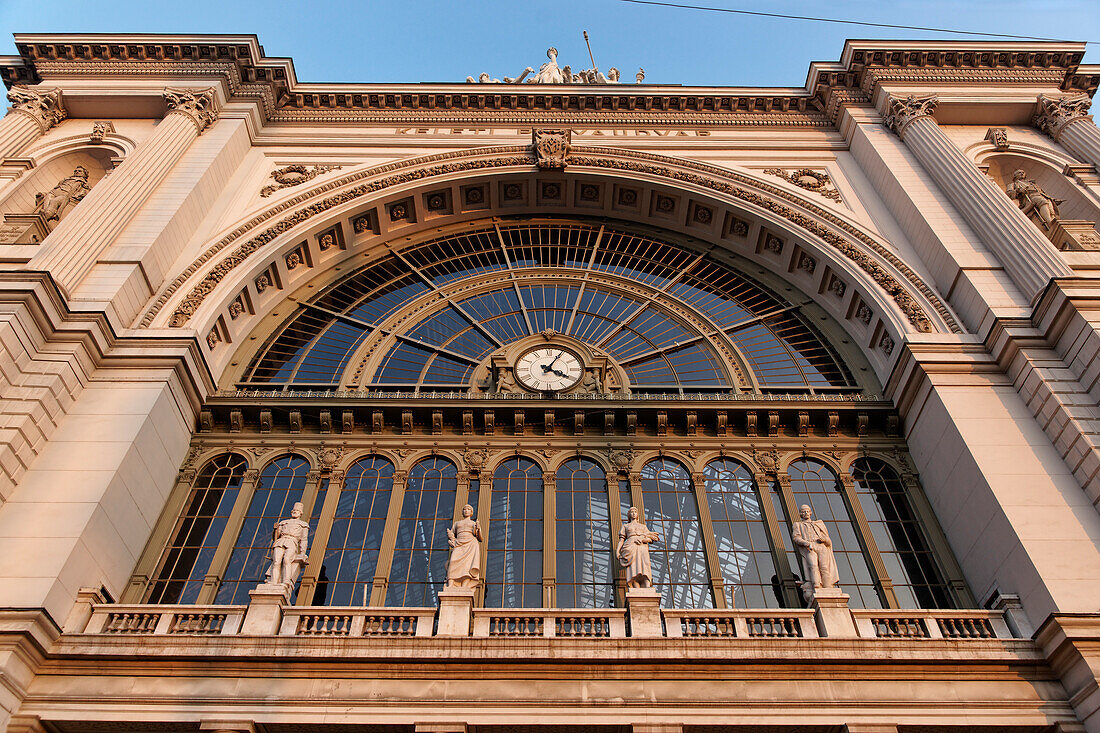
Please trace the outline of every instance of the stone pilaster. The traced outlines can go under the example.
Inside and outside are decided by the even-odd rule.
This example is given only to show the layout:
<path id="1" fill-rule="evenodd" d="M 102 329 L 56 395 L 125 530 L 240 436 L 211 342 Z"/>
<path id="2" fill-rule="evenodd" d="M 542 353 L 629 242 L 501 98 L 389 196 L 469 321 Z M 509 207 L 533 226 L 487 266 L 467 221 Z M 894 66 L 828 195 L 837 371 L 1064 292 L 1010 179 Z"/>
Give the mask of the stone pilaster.
<path id="1" fill-rule="evenodd" d="M 46 89 L 40 90 L 16 86 L 7 93 L 12 106 L 0 122 L 0 160 L 16 155 L 34 140 L 67 116 L 62 100 L 62 93 L 60 89 Z"/>
<path id="2" fill-rule="evenodd" d="M 1071 271 L 1050 242 L 1004 193 L 996 189 L 971 160 L 966 157 L 942 131 L 933 116 L 937 101 L 935 95 L 902 97 L 886 96 L 885 124 L 897 134 L 986 245 L 999 259 L 1011 279 L 1029 300 L 1038 296 L 1052 278 L 1069 275 Z"/>
<path id="3" fill-rule="evenodd" d="M 1100 170 L 1100 129 L 1096 125 L 1092 115 L 1087 113 L 1092 101 L 1086 94 L 1071 95 L 1058 97 L 1042 94 L 1037 98 L 1038 111 L 1033 120 L 1033 124 L 1083 162 L 1091 163 Z"/>
<path id="4" fill-rule="evenodd" d="M 65 292 L 70 294 L 93 267 L 99 257 L 119 235 L 177 163 L 190 145 L 216 118 L 214 89 L 196 91 L 165 90 L 168 111 L 153 133 L 108 177 L 99 182 L 78 206 L 60 222 L 43 243 L 42 251 L 29 262 L 30 269 L 48 270 Z"/>

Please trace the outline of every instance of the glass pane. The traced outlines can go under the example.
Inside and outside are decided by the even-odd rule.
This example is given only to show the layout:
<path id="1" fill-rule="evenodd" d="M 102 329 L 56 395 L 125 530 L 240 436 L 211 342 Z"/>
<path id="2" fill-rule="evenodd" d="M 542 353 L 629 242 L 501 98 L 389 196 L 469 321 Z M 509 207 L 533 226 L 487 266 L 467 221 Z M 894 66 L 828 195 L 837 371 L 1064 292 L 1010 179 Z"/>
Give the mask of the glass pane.
<path id="1" fill-rule="evenodd" d="M 658 459 L 645 465 L 641 474 L 645 521 L 650 530 L 659 534 L 659 541 L 649 544 L 654 585 L 661 593 L 663 607 L 683 609 L 715 607 L 709 584 L 704 545 L 698 509 L 688 472 L 677 462 L 667 459 Z"/>
<path id="2" fill-rule="evenodd" d="M 324 559 L 318 575 L 318 583 L 312 605 L 368 605 L 392 490 L 394 467 L 390 462 L 377 456 L 369 456 L 358 461 L 348 469 L 339 497 Z"/>
<path id="3" fill-rule="evenodd" d="M 609 500 L 605 475 L 601 467 L 589 460 L 577 458 L 564 463 L 556 473 L 556 599 L 558 608 L 601 608 L 614 606 L 614 580 L 615 566 L 612 562 L 612 543 Z"/>
<path id="4" fill-rule="evenodd" d="M 542 608 L 543 557 L 542 552 L 543 526 L 543 491 L 541 469 L 532 461 L 522 458 L 513 458 L 500 465 L 494 473 L 490 502 L 490 514 L 487 543 L 487 561 L 485 606 L 501 608 Z"/>
<path id="5" fill-rule="evenodd" d="M 454 464 L 444 458 L 432 456 L 419 462 L 410 471 L 402 504 L 386 599 L 387 606 L 434 606 L 437 602 L 437 594 L 446 580 L 446 564 L 449 552 L 446 531 L 453 521 L 457 486 L 457 470 Z"/>

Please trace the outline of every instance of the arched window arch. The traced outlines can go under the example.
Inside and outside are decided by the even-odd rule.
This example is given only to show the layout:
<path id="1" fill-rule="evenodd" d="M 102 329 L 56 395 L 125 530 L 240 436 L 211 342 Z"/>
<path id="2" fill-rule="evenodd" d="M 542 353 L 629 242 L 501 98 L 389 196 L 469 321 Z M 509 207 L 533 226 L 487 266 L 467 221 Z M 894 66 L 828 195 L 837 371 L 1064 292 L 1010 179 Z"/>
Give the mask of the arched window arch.
<path id="1" fill-rule="evenodd" d="M 503 608 L 537 608 L 542 606 L 543 568 L 543 483 L 540 467 L 529 459 L 517 457 L 503 462 L 494 473 L 490 505 L 490 519 L 488 528 L 485 606 Z"/>
<path id="2" fill-rule="evenodd" d="M 173 531 L 168 545 L 162 554 L 148 600 L 152 603 L 195 603 L 216 552 L 226 524 L 238 495 L 247 466 L 246 460 L 239 455 L 226 453 L 211 459 L 196 476 L 182 512 Z"/>
<path id="3" fill-rule="evenodd" d="M 856 493 L 892 583 L 900 608 L 952 608 L 954 603 L 921 525 L 913 510 L 909 497 L 901 480 L 893 468 L 880 459 L 868 457 L 856 460 L 852 467 Z"/>
<path id="4" fill-rule="evenodd" d="M 838 570 L 840 587 L 850 596 L 850 606 L 857 608 L 881 608 L 882 604 L 870 566 L 858 540 L 857 531 L 853 524 L 836 475 L 825 464 L 809 459 L 800 459 L 791 464 L 788 471 L 794 502 L 793 512 L 806 503 L 811 507 L 815 518 L 824 521 L 830 537 Z M 792 552 L 792 568 L 802 569 L 796 554 Z M 798 520 L 798 515 L 792 516 L 788 515 L 788 524 Z"/>
<path id="5" fill-rule="evenodd" d="M 662 606 L 682 609 L 715 607 L 710 587 L 705 548 L 698 507 L 687 470 L 677 462 L 664 457 L 645 464 L 641 474 L 641 480 L 645 519 L 649 529 L 660 534 L 660 541 L 649 545 L 654 584 L 662 593 Z"/>
<path id="6" fill-rule="evenodd" d="M 745 466 L 731 459 L 722 458 L 711 462 L 704 469 L 705 490 L 716 542 L 718 559 L 730 607 L 749 608 L 776 607 L 779 603 L 775 589 L 780 582 L 776 571 L 759 494 L 751 474 Z"/>
<path id="7" fill-rule="evenodd" d="M 337 503 L 313 601 L 313 605 L 364 605 L 368 603 L 379 556 L 393 485 L 394 467 L 391 462 L 378 456 L 368 456 L 359 460 L 347 470 Z"/>
<path id="8" fill-rule="evenodd" d="M 253 492 L 239 533 L 214 601 L 219 604 L 243 604 L 249 601 L 248 592 L 264 579 L 274 524 L 288 517 L 295 502 L 301 502 L 311 464 L 302 457 L 291 454 L 272 461 L 260 473 L 258 484 Z"/>
<path id="9" fill-rule="evenodd" d="M 457 488 L 457 468 L 451 461 L 438 456 L 431 456 L 420 461 L 410 470 L 404 494 L 389 577 L 386 601 L 387 606 L 431 606 L 437 603 L 437 594 L 446 580 L 446 566 L 449 550 L 446 532 L 453 522 Z"/>
<path id="10" fill-rule="evenodd" d="M 612 541 L 610 509 L 606 477 L 600 465 L 584 458 L 576 458 L 565 462 L 556 472 L 555 496 L 556 546 L 556 606 L 567 608 L 601 608 L 614 606 L 614 589 L 615 567 L 612 563 Z"/>

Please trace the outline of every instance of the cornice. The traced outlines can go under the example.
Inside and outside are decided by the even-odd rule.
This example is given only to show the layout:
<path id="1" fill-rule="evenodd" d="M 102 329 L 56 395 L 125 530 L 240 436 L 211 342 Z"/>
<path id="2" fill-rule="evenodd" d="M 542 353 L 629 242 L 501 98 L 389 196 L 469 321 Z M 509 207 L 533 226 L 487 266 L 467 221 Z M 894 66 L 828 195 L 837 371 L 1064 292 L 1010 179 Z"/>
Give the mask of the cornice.
<path id="1" fill-rule="evenodd" d="M 295 123 L 461 123 L 534 125 L 589 124 L 828 127 L 839 103 L 857 100 L 881 81 L 943 85 L 1041 85 L 1093 94 L 1100 83 L 1100 67 L 1081 66 L 1084 44 L 1045 42 L 1016 43 L 897 41 L 849 41 L 839 62 L 813 64 L 805 88 L 684 87 L 668 85 L 576 85 L 477 83 L 423 84 L 326 84 L 297 82 L 291 59 L 267 57 L 255 36 L 86 34 L 15 35 L 19 56 L 0 57 L 0 74 L 8 87 L 75 77 L 163 77 L 167 80 L 223 78 L 230 97 L 257 100 L 268 121 Z M 852 90 L 849 96 L 835 94 L 836 89 Z"/>

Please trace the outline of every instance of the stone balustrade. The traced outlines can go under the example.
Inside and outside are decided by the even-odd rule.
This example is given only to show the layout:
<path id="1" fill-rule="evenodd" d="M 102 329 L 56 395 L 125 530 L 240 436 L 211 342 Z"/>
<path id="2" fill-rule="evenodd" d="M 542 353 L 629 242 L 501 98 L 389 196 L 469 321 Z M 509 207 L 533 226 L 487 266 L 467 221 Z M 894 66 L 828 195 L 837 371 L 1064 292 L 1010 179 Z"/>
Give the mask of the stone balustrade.
<path id="1" fill-rule="evenodd" d="M 819 609 L 661 609 L 665 638 L 788 639 L 814 639 L 830 636 Z M 241 635 L 249 606 L 96 604 L 82 633 L 111 635 L 200 636 Z M 281 606 L 277 636 L 318 637 L 435 637 L 436 608 Z M 629 638 L 630 611 L 625 608 L 595 609 L 498 609 L 476 608 L 471 611 L 472 638 Z M 849 610 L 859 639 L 985 640 L 1014 638 L 1001 610 L 869 610 Z"/>

